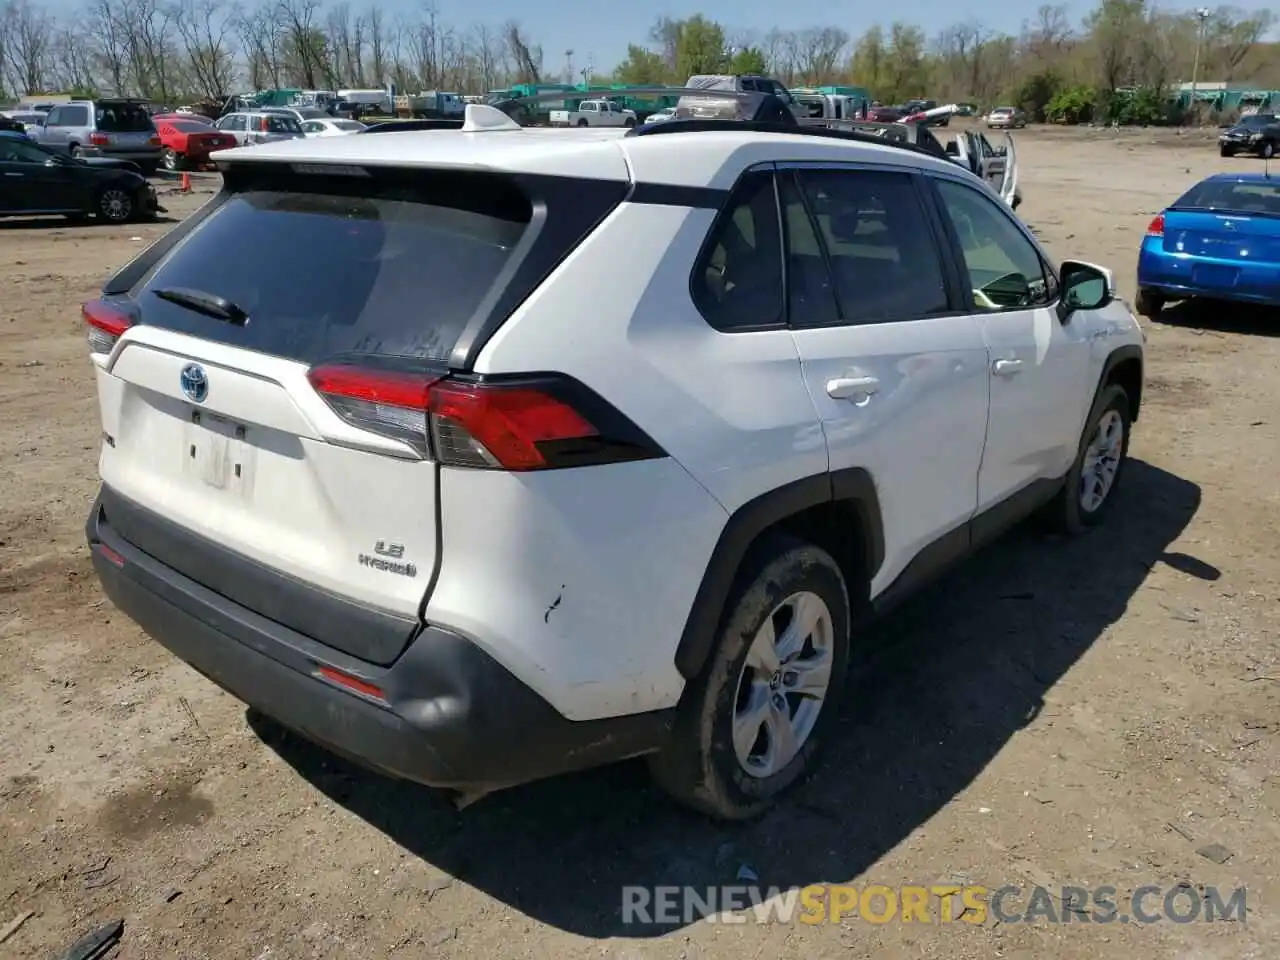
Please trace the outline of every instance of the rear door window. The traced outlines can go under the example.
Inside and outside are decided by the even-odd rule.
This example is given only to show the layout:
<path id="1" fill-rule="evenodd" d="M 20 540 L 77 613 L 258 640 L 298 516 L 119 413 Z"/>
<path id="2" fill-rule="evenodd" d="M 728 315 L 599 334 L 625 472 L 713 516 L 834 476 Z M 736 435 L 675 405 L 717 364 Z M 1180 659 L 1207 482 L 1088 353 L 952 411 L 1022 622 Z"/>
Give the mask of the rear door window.
<path id="1" fill-rule="evenodd" d="M 346 354 L 371 354 L 446 361 L 463 329 L 498 280 L 531 218 L 531 204 L 507 178 L 475 173 L 387 171 L 367 178 L 271 173 L 235 174 L 231 195 L 134 290 L 144 323 L 307 363 Z M 231 301 L 248 315 L 248 322 L 237 326 L 160 298 L 157 291 L 185 288 Z"/>
<path id="2" fill-rule="evenodd" d="M 114 133 L 140 133 L 149 132 L 155 128 L 150 114 L 139 104 L 102 102 L 97 105 L 95 118 L 97 129 L 103 132 Z"/>

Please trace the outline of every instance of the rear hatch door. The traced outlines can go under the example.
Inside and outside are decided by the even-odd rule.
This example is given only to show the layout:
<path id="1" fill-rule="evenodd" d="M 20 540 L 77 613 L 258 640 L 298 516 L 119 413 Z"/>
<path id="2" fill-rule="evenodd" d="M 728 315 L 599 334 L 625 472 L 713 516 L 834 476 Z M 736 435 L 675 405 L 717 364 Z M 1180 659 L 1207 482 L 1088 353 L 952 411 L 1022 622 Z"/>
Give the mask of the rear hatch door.
<path id="1" fill-rule="evenodd" d="M 158 136 L 151 116 L 141 104 L 129 102 L 99 101 L 95 107 L 95 128 L 98 135 L 106 138 L 104 149 L 125 152 L 145 151 L 152 148 L 158 149 L 158 144 L 151 142 Z"/>
<path id="2" fill-rule="evenodd" d="M 1166 252 L 1234 261 L 1280 264 L 1280 202 L 1277 202 L 1277 216 L 1254 213 L 1183 210 L 1172 209 L 1165 214 L 1163 246 Z M 1280 190 L 1276 200 L 1280 201 Z"/>
<path id="3" fill-rule="evenodd" d="M 462 331 L 498 281 L 529 221 L 530 205 L 494 174 L 387 171 L 385 175 L 299 175 L 276 163 L 277 173 L 227 173 L 229 195 L 117 304 L 137 320 L 110 351 L 96 354 L 104 436 L 100 470 L 107 497 L 106 520 L 123 539 L 219 594 L 337 649 L 376 663 L 391 663 L 412 637 L 437 560 L 437 468 L 425 452 L 425 415 L 381 404 L 378 389 L 341 410 L 319 392 L 315 371 L 351 361 L 415 383 L 441 372 Z"/>

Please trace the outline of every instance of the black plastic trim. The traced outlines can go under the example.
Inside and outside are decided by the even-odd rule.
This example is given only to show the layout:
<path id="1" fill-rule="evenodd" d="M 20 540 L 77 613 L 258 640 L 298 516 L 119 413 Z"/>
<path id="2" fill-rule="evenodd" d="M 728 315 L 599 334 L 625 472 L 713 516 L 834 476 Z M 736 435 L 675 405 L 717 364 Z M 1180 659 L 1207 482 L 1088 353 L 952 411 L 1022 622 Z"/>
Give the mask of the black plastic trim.
<path id="1" fill-rule="evenodd" d="M 641 204 L 674 206 L 701 209 L 719 210 L 729 197 L 730 191 L 716 188 L 644 182 L 635 182 L 626 198 L 627 202 Z"/>
<path id="2" fill-rule="evenodd" d="M 395 665 L 383 669 L 353 659 L 262 617 L 183 576 L 100 525 L 100 504 L 95 503 L 86 530 L 95 569 L 110 601 L 154 639 L 228 693 L 333 752 L 380 772 L 431 786 L 480 793 L 643 754 L 659 748 L 669 734 L 675 711 L 667 710 L 592 721 L 570 721 L 467 638 L 436 627 L 424 627 Z M 381 691 L 382 698 L 357 694 L 321 678 L 320 667 L 329 667 L 363 680 Z"/>
<path id="3" fill-rule="evenodd" d="M 1135 344 L 1127 344 L 1118 347 L 1109 354 L 1104 364 L 1090 409 L 1092 411 L 1103 390 L 1110 380 L 1111 376 L 1117 367 L 1124 362 L 1136 360 L 1139 364 L 1141 372 L 1145 375 L 1145 361 L 1143 348 Z M 1131 423 L 1136 423 L 1139 415 L 1142 397 L 1140 389 L 1138 396 L 1128 398 L 1132 405 L 1130 419 Z"/>
<path id="4" fill-rule="evenodd" d="M 727 602 L 742 560 L 753 541 L 766 529 L 809 508 L 835 501 L 851 501 L 858 509 L 864 532 L 864 565 L 869 580 L 883 563 L 884 549 L 883 528 L 877 492 L 871 474 L 860 468 L 850 468 L 798 480 L 763 495 L 743 505 L 729 518 L 718 539 L 697 592 L 675 655 L 676 668 L 688 680 L 698 675 L 714 645 Z"/>
<path id="5" fill-rule="evenodd" d="M 401 654 L 420 625 L 418 618 L 386 612 L 333 594 L 284 574 L 194 533 L 150 511 L 104 485 L 99 497 L 94 523 L 101 537 L 108 532 L 182 575 L 261 616 L 319 642 L 374 664 L 390 664 Z"/>

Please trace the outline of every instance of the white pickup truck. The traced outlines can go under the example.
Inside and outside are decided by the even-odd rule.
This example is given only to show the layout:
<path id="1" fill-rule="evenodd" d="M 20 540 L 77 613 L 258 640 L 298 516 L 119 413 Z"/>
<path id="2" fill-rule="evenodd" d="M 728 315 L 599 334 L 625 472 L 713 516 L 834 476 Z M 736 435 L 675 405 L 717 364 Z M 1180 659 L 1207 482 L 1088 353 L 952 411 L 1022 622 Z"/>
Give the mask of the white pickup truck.
<path id="1" fill-rule="evenodd" d="M 636 113 L 632 110 L 623 108 L 611 101 L 603 99 L 581 101 L 577 110 L 554 110 L 549 112 L 549 121 L 552 127 L 574 126 L 579 127 L 634 127 L 637 122 Z"/>

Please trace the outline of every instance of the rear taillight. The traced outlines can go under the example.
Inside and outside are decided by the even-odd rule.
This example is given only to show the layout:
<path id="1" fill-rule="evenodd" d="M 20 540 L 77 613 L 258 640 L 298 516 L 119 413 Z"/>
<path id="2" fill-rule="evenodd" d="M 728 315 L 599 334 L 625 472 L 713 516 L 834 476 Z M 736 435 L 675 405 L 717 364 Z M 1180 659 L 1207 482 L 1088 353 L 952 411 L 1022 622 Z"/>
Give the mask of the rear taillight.
<path id="1" fill-rule="evenodd" d="M 1165 218 L 1162 213 L 1153 218 L 1148 227 L 1146 232 L 1146 236 L 1153 237 L 1163 237 L 1164 233 Z"/>
<path id="2" fill-rule="evenodd" d="M 466 381 L 444 378 L 437 374 L 387 371 L 342 364 L 325 364 L 309 371 L 310 383 L 337 414 L 353 426 L 404 442 L 420 455 L 454 467 L 526 471 L 649 458 L 665 455 L 653 442 L 624 417 L 574 381 L 552 376 L 514 381 Z"/>
<path id="3" fill-rule="evenodd" d="M 157 136 L 153 136 L 149 138 L 149 145 L 154 147 L 158 147 L 162 145 L 161 138 Z"/>
<path id="4" fill-rule="evenodd" d="M 82 314 L 87 326 L 90 352 L 94 354 L 107 354 L 111 352 L 119 338 L 133 323 L 132 318 L 122 310 L 102 300 L 94 300 L 83 305 Z"/>
<path id="5" fill-rule="evenodd" d="M 94 133 L 89 136 L 89 143 L 94 146 L 105 146 L 109 144 L 109 138 L 107 135 L 99 133 Z"/>
<path id="6" fill-rule="evenodd" d="M 258 130 L 265 133 L 268 129 L 268 121 L 266 117 L 259 117 L 258 120 Z"/>

